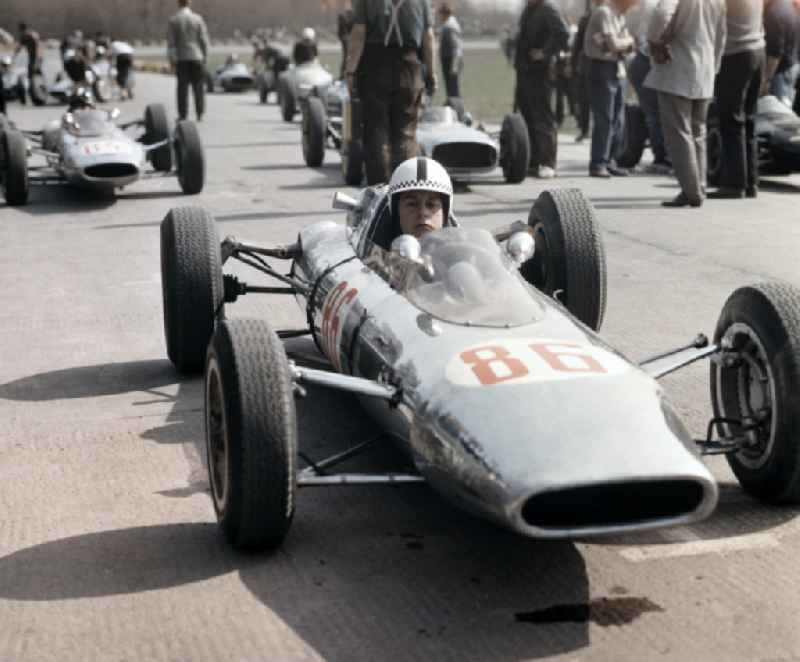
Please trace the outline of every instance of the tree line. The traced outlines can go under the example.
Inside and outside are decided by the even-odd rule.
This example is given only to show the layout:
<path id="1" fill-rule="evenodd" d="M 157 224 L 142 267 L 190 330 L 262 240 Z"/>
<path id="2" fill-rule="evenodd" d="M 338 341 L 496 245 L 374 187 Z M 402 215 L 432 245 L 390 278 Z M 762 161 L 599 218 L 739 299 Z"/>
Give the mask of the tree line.
<path id="1" fill-rule="evenodd" d="M 82 29 L 86 35 L 102 31 L 116 38 L 133 40 L 156 41 L 164 38 L 168 18 L 176 9 L 176 2 L 167 0 L 27 0 L 1 0 L 0 5 L 0 26 L 14 34 L 19 21 L 26 22 L 44 37 L 59 38 L 76 29 Z M 248 35 L 258 28 L 283 28 L 295 34 L 306 25 L 311 25 L 335 35 L 337 14 L 348 0 L 218 0 L 193 0 L 193 8 L 204 16 L 213 37 L 229 38 L 237 34 Z M 493 33 L 516 21 L 519 11 L 512 11 L 506 1 L 493 8 L 491 2 L 471 0 L 450 0 L 466 31 L 472 33 Z M 585 5 L 585 0 L 558 0 L 567 14 L 579 13 Z M 442 0 L 431 0 L 435 7 Z"/>

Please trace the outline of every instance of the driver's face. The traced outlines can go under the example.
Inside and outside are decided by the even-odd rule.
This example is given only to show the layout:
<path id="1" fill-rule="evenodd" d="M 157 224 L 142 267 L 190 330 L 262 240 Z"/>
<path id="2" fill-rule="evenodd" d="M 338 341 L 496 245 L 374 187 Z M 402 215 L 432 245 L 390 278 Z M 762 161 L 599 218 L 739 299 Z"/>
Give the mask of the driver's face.
<path id="1" fill-rule="evenodd" d="M 401 194 L 398 207 L 399 215 L 399 221 L 402 233 L 412 235 L 419 239 L 424 233 L 443 228 L 443 211 L 441 195 L 432 191 L 409 191 Z"/>

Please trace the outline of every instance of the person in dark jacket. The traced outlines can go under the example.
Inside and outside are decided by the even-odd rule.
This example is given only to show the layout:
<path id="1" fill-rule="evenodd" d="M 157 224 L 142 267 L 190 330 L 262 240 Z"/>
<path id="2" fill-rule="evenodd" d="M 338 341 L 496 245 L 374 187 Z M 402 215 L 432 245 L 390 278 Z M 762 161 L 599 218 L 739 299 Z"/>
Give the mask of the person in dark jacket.
<path id="1" fill-rule="evenodd" d="M 346 64 L 350 31 L 351 31 L 354 24 L 353 10 L 349 8 L 339 13 L 337 20 L 337 33 L 340 43 L 342 51 L 342 57 L 340 71 L 340 78 L 344 80 L 346 76 Z"/>
<path id="2" fill-rule="evenodd" d="M 571 64 L 576 112 L 576 120 L 579 132 L 574 140 L 578 143 L 582 142 L 589 134 L 591 111 L 589 88 L 589 70 L 583 47 L 586 29 L 590 17 L 593 4 L 592 0 L 587 0 L 586 12 L 582 15 L 578 23 L 578 28 L 571 46 Z"/>
<path id="3" fill-rule="evenodd" d="M 515 55 L 516 82 L 515 103 L 526 120 L 531 141 L 531 167 L 540 178 L 551 178 L 555 176 L 557 156 L 557 126 L 552 103 L 554 82 L 552 66 L 559 53 L 567 48 L 569 36 L 568 28 L 558 9 L 551 0 L 529 0 L 521 15 Z"/>
<path id="4" fill-rule="evenodd" d="M 441 25 L 439 54 L 447 99 L 461 97 L 459 80 L 463 65 L 463 48 L 460 24 L 454 15 L 450 5 L 445 3 L 439 6 L 437 15 Z"/>
<path id="5" fill-rule="evenodd" d="M 396 166 L 417 154 L 416 130 L 424 88 L 432 94 L 436 91 L 436 78 L 434 66 L 435 41 L 430 0 L 394 0 L 385 3 L 368 0 L 356 0 L 353 4 L 354 26 L 350 34 L 346 72 L 348 87 L 352 97 L 357 89 L 361 95 L 366 172 L 368 184 L 372 185 L 386 182 Z M 423 64 L 426 80 L 423 82 Z"/>

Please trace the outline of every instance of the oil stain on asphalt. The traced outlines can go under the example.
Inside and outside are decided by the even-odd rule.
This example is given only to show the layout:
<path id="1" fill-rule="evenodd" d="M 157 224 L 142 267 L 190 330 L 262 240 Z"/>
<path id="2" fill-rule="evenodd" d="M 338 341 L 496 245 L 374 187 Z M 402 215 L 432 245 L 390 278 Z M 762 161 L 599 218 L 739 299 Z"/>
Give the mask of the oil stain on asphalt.
<path id="1" fill-rule="evenodd" d="M 515 621 L 523 623 L 544 624 L 567 623 L 585 623 L 590 621 L 602 627 L 626 625 L 645 613 L 652 612 L 664 612 L 663 608 L 646 598 L 634 597 L 620 597 L 618 598 L 600 598 L 593 600 L 589 603 L 556 605 L 538 610 L 526 612 L 519 612 L 515 614 Z"/>

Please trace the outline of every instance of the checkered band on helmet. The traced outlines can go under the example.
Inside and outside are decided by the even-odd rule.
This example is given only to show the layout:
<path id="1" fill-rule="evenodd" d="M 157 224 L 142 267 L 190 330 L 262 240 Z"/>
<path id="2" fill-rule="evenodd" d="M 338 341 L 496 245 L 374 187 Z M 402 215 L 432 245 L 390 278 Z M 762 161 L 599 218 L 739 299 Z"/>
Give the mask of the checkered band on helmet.
<path id="1" fill-rule="evenodd" d="M 388 185 L 388 192 L 391 198 L 393 208 L 395 208 L 395 196 L 406 191 L 426 190 L 440 193 L 443 198 L 445 214 L 445 220 L 452 209 L 453 187 L 449 176 L 443 166 L 433 159 L 426 157 L 415 157 L 402 162 L 394 171 Z"/>

